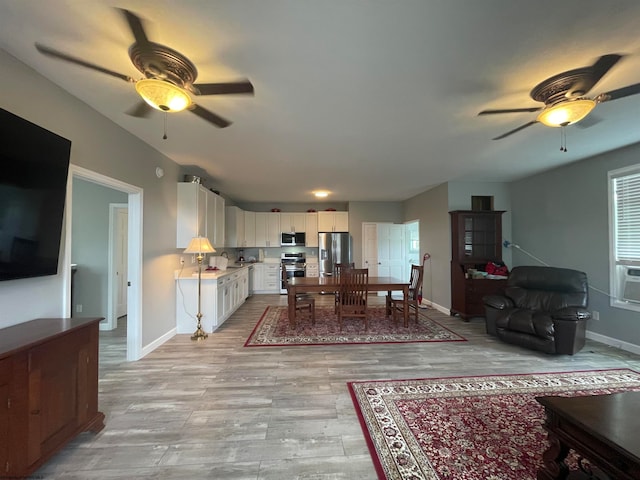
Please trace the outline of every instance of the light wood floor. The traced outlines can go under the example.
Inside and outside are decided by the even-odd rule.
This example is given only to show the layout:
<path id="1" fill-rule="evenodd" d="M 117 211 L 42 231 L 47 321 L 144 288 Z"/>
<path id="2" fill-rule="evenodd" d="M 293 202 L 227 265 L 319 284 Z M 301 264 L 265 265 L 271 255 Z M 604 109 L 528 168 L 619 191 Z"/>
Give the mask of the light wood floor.
<path id="1" fill-rule="evenodd" d="M 246 348 L 242 347 L 267 305 L 286 304 L 284 295 L 254 295 L 205 342 L 193 343 L 187 335 L 178 335 L 140 361 L 126 363 L 124 328 L 101 336 L 100 389 L 99 406 L 106 416 L 106 428 L 98 434 L 83 433 L 37 472 L 33 478 L 78 480 L 111 479 L 337 480 L 376 479 L 375 471 L 346 385 L 347 381 L 537 372 L 547 372 L 625 367 L 640 371 L 640 357 L 590 341 L 576 356 L 550 356 L 503 343 L 485 334 L 482 318 L 466 323 L 457 318 L 443 316 L 441 323 L 467 338 L 469 342 Z M 317 301 L 331 303 L 333 298 L 325 295 Z"/>

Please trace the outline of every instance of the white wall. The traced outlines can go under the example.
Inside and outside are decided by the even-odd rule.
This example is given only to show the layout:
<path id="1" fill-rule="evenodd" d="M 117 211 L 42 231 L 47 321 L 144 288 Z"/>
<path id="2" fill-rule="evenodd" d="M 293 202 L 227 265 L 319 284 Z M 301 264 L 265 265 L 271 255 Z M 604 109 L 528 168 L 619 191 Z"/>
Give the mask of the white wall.
<path id="1" fill-rule="evenodd" d="M 0 49 L 0 71 L 2 75 L 2 88 L 0 92 L 0 103 L 3 108 L 71 140 L 71 163 L 144 189 L 143 218 L 143 232 L 142 346 L 148 345 L 175 327 L 175 291 L 173 271 L 178 263 L 178 252 L 175 247 L 176 227 L 176 182 L 180 180 L 180 168 L 172 161 L 142 142 Z M 0 282 L 0 327 L 19 323 L 43 316 L 63 316 L 65 299 L 62 275 L 56 276 Z M 165 176 L 159 180 L 154 173 L 157 166 L 164 168 Z M 71 262 L 66 257 L 61 262 Z"/>

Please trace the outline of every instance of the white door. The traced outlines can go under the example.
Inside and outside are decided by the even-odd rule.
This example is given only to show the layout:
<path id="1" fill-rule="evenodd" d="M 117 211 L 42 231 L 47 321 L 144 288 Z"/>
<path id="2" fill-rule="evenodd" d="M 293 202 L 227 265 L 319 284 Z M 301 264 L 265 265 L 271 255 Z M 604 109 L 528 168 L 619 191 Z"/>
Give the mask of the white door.
<path id="1" fill-rule="evenodd" d="M 405 227 L 401 224 L 388 224 L 380 223 L 377 229 L 378 257 L 378 276 L 388 276 L 399 279 L 408 279 L 405 274 L 404 250 L 405 245 L 404 238 Z M 385 293 L 379 291 L 379 295 Z"/>
<path id="2" fill-rule="evenodd" d="M 116 211 L 117 217 L 116 221 L 115 244 L 115 249 L 114 253 L 115 261 L 116 289 L 116 315 L 118 318 L 127 314 L 127 299 L 128 279 L 127 268 L 128 254 L 127 250 L 128 242 L 128 208 L 118 208 Z"/>
<path id="3" fill-rule="evenodd" d="M 363 222 L 363 232 L 362 236 L 363 240 L 363 263 L 362 268 L 369 268 L 369 276 L 378 276 L 378 255 L 377 232 L 377 223 L 367 223 Z"/>

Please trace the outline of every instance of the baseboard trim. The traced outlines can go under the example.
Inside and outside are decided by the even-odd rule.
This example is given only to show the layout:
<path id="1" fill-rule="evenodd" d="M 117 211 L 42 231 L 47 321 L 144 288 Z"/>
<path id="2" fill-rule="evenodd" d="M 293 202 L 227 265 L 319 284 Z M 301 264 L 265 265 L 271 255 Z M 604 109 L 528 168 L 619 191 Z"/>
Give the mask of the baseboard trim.
<path id="1" fill-rule="evenodd" d="M 610 346 L 616 348 L 629 352 L 640 355 L 640 346 L 614 338 L 610 337 L 600 334 L 589 331 L 587 331 L 586 336 L 588 339 L 596 341 Z"/>
<path id="2" fill-rule="evenodd" d="M 421 303 L 421 305 L 425 305 L 429 307 L 433 308 L 447 315 L 450 315 L 450 309 L 449 309 L 425 299 L 423 299 Z"/>
<path id="3" fill-rule="evenodd" d="M 165 343 L 172 338 L 177 334 L 176 328 L 174 328 L 151 343 L 147 345 L 142 348 L 142 354 L 140 358 L 145 356 L 153 351 L 160 346 Z"/>

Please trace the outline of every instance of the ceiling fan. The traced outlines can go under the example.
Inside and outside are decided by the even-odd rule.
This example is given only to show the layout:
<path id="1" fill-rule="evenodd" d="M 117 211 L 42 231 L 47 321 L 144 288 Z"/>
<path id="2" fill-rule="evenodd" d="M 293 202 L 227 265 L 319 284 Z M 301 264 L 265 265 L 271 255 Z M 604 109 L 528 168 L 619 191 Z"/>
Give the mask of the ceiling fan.
<path id="1" fill-rule="evenodd" d="M 484 110 L 477 115 L 484 115 L 523 112 L 540 112 L 536 119 L 496 137 L 492 140 L 499 140 L 530 126 L 539 123 L 552 127 L 564 127 L 578 122 L 587 116 L 597 104 L 633 95 L 640 93 L 640 82 L 589 98 L 585 96 L 600 80 L 623 56 L 616 54 L 608 54 L 601 57 L 592 65 L 560 73 L 541 82 L 531 90 L 530 95 L 533 100 L 544 103 L 544 106 L 524 108 Z"/>
<path id="2" fill-rule="evenodd" d="M 119 73 L 37 43 L 35 48 L 42 54 L 101 72 L 134 84 L 137 92 L 144 99 L 126 113 L 135 117 L 147 117 L 154 109 L 169 113 L 181 111 L 187 109 L 201 118 L 220 128 L 228 127 L 231 122 L 193 102 L 190 93 L 196 96 L 234 94 L 254 94 L 253 85 L 247 80 L 225 83 L 194 83 L 198 73 L 194 64 L 182 54 L 168 47 L 148 40 L 140 17 L 125 9 L 117 9 L 123 14 L 135 39 L 134 43 L 129 48 L 129 56 L 135 68 L 143 74 L 143 78 L 137 80 L 127 75 Z"/>

